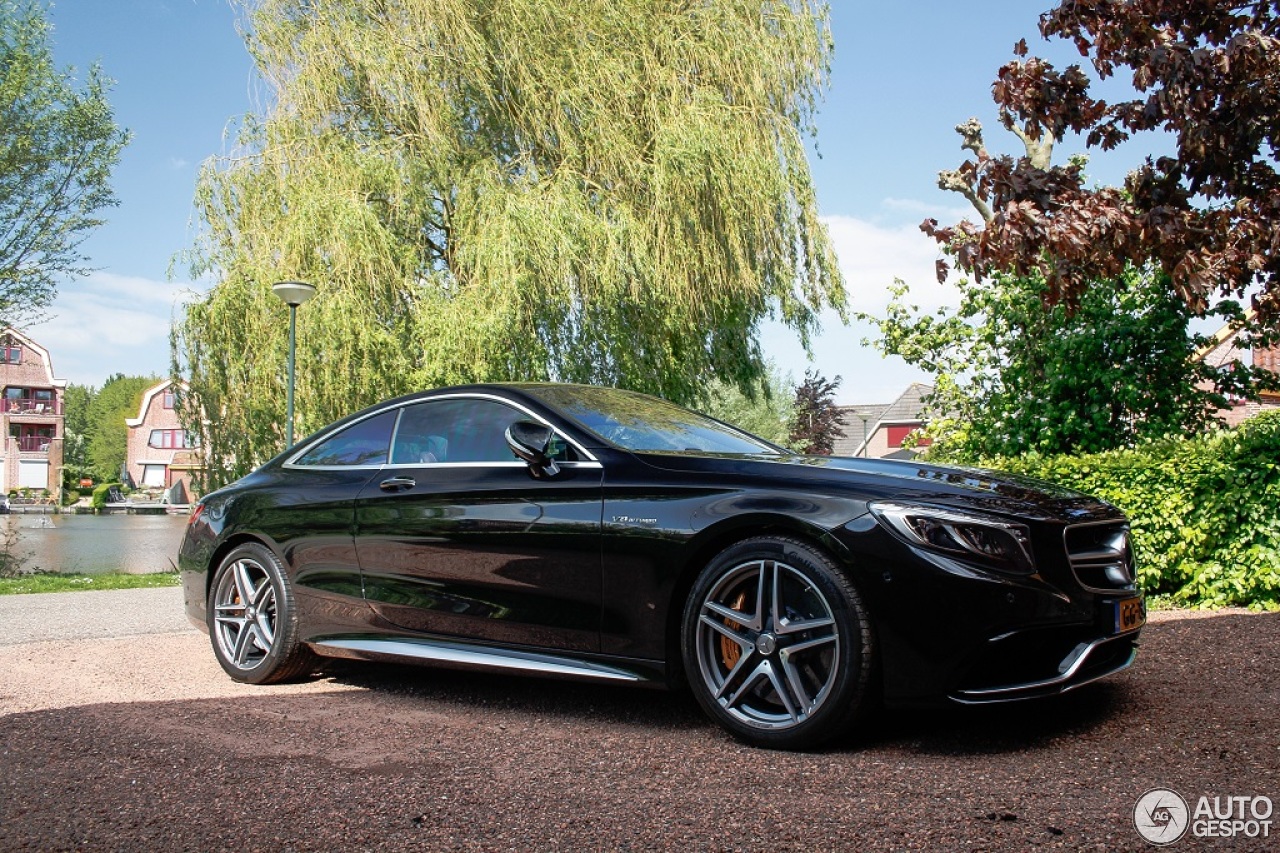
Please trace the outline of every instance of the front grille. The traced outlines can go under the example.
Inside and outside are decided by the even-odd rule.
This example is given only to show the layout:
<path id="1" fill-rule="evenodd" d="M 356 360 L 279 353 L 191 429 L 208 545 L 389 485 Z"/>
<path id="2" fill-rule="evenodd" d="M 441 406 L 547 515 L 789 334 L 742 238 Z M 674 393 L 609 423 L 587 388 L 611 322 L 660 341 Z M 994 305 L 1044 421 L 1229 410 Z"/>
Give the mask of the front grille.
<path id="1" fill-rule="evenodd" d="M 1067 556 L 1076 578 L 1081 585 L 1089 589 L 1104 591 L 1128 591 L 1134 589 L 1134 562 L 1128 525 L 1122 522 L 1105 522 L 1067 527 L 1064 536 Z"/>

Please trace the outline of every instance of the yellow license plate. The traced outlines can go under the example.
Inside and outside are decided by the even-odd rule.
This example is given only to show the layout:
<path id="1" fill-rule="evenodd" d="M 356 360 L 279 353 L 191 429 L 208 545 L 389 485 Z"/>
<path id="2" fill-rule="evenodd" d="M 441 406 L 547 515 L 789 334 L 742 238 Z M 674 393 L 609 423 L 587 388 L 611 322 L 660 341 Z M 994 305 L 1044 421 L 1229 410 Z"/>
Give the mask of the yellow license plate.
<path id="1" fill-rule="evenodd" d="M 1143 626 L 1146 620 L 1145 600 L 1140 597 L 1116 601 L 1116 626 L 1117 634 L 1135 630 Z"/>

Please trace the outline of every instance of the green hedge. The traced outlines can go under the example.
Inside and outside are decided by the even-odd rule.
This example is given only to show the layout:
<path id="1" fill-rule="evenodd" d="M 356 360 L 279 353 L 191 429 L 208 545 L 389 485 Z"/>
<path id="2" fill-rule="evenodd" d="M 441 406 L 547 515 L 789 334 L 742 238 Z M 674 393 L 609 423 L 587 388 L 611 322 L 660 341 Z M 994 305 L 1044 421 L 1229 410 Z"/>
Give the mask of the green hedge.
<path id="1" fill-rule="evenodd" d="M 120 488 L 122 483 L 104 483 L 94 488 L 91 499 L 91 507 L 96 511 L 105 507 L 108 499 L 108 492 L 113 488 Z"/>
<path id="2" fill-rule="evenodd" d="M 1148 594 L 1188 607 L 1246 606 L 1269 610 L 1280 610 L 1280 410 L 1257 415 L 1240 427 L 1196 438 L 1161 442 L 1132 449 L 1084 456 L 1024 457 L 983 460 L 985 466 L 1042 478 L 1103 498 L 1124 510 L 1131 520 L 1140 584 Z"/>

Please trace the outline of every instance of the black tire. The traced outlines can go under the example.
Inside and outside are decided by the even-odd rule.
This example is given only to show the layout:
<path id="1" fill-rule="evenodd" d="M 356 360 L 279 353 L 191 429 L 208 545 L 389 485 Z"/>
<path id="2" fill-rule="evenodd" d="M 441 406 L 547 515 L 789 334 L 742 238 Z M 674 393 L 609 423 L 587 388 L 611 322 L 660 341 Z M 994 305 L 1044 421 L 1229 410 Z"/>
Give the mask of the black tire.
<path id="1" fill-rule="evenodd" d="M 869 695 L 875 647 L 869 620 L 858 590 L 827 555 L 800 540 L 778 536 L 748 538 L 724 550 L 699 574 L 684 609 L 681 637 L 685 673 L 697 700 L 710 717 L 736 737 L 755 746 L 795 750 L 812 748 L 850 731 L 864 712 L 875 704 Z"/>
<path id="2" fill-rule="evenodd" d="M 291 584 L 280 561 L 271 550 L 258 543 L 247 543 L 236 548 L 225 557 L 215 573 L 207 601 L 207 623 L 214 652 L 221 666 L 234 680 L 247 683 L 264 684 L 296 679 L 311 674 L 318 660 L 309 648 L 298 641 L 297 609 Z"/>

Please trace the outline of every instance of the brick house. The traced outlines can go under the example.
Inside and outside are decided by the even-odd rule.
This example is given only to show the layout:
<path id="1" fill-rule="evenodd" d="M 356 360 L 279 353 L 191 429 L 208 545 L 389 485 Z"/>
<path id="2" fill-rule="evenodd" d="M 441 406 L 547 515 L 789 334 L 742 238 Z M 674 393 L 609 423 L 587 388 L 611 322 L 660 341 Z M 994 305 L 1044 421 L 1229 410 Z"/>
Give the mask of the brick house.
<path id="1" fill-rule="evenodd" d="M 192 494 L 193 472 L 199 469 L 198 439 L 182 428 L 176 405 L 182 386 L 175 386 L 172 380 L 165 380 L 148 389 L 143 395 L 138 417 L 125 419 L 128 430 L 126 453 L 126 469 L 136 486 L 145 488 L 168 489 L 180 482 L 187 496 Z"/>
<path id="2" fill-rule="evenodd" d="M 51 495 L 57 492 L 62 469 L 64 426 L 63 399 L 66 380 L 55 379 L 49 353 L 33 340 L 11 326 L 0 330 L 0 377 L 3 383 L 3 401 L 0 405 L 4 442 L 0 464 L 0 494 L 17 489 L 48 490 Z"/>
<path id="3" fill-rule="evenodd" d="M 1220 329 L 1197 355 L 1212 367 L 1223 367 L 1234 361 L 1245 362 L 1246 360 L 1254 366 L 1280 374 L 1280 346 L 1267 349 L 1250 350 L 1240 345 L 1238 328 L 1229 324 Z M 1257 401 L 1234 401 L 1232 407 L 1217 411 L 1218 417 L 1222 418 L 1228 426 L 1236 426 L 1261 411 L 1280 408 L 1280 394 L 1273 392 L 1263 392 Z M 1252 319 L 1254 315 L 1251 309 L 1247 314 L 1248 319 Z"/>
<path id="4" fill-rule="evenodd" d="M 857 405 L 840 407 L 843 423 L 843 435 L 836 439 L 832 455 L 879 458 L 910 459 L 918 455 L 918 451 L 903 446 L 906 437 L 924 426 L 923 397 L 933 390 L 931 385 L 912 383 L 896 400 L 888 404 Z M 928 440 L 922 440 L 919 446 L 927 446 Z"/>

